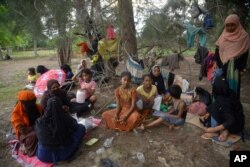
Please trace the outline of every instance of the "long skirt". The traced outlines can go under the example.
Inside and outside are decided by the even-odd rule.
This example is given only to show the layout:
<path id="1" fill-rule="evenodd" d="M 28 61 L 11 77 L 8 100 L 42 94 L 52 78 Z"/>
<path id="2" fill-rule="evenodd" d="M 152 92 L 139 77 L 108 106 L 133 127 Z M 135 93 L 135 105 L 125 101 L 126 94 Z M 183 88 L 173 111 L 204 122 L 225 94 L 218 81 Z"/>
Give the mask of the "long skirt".
<path id="1" fill-rule="evenodd" d="M 40 160 L 43 162 L 51 162 L 55 163 L 59 161 L 67 160 L 67 159 L 71 158 L 78 149 L 79 148 L 85 134 L 85 128 L 83 125 L 79 125 L 78 129 L 74 132 L 72 138 L 72 142 L 71 144 L 67 146 L 63 146 L 55 148 L 50 148 L 45 146 L 38 142 L 37 156 L 39 160 Z"/>

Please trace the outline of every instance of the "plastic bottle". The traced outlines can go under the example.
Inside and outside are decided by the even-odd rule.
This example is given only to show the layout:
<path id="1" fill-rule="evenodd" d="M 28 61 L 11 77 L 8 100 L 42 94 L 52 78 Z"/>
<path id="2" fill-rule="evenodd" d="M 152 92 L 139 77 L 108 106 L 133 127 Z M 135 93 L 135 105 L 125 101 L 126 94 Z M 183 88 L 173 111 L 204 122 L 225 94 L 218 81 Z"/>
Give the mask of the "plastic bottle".
<path id="1" fill-rule="evenodd" d="M 86 98 L 86 91 L 84 90 L 78 89 L 76 95 L 76 102 L 79 103 L 84 103 Z"/>

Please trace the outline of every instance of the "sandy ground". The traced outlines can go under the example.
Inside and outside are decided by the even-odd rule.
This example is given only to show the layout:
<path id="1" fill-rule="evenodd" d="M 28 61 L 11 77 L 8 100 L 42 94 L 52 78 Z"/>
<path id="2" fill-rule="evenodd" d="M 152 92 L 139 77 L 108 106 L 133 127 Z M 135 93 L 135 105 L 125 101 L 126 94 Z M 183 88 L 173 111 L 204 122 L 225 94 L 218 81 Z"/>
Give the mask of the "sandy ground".
<path id="1" fill-rule="evenodd" d="M 56 165 L 61 166 L 71 166 L 80 167 L 100 166 L 100 160 L 104 158 L 108 158 L 115 162 L 121 167 L 153 167 L 176 167 L 181 166 L 192 167 L 197 166 L 210 167 L 214 167 L 218 166 L 223 167 L 229 166 L 229 151 L 233 149 L 237 146 L 244 150 L 250 150 L 250 143 L 248 139 L 244 144 L 241 140 L 229 149 L 218 145 L 208 140 L 201 139 L 202 130 L 190 124 L 186 124 L 179 129 L 173 131 L 169 131 L 166 125 L 162 125 L 143 132 L 121 132 L 105 129 L 102 122 L 100 126 L 88 133 L 74 159 L 69 162 L 61 162 Z M 56 69 L 58 67 L 56 58 L 51 57 L 39 58 L 32 59 L 5 61 L 0 61 L 0 85 L 11 85 L 13 86 L 25 84 L 27 67 L 35 67 L 41 63 L 51 69 Z M 16 95 L 13 93 L 13 97 L 0 103 L 0 148 L 0 167 L 12 167 L 19 166 L 11 157 L 9 149 L 6 142 L 5 135 L 10 126 L 9 118 L 13 107 L 16 101 Z M 186 58 L 186 60 L 180 63 L 181 69 L 175 71 L 175 73 L 180 74 L 190 81 L 192 89 L 195 86 L 201 86 L 209 90 L 211 89 L 209 82 L 205 78 L 201 81 L 198 80 L 199 65 L 195 64 L 193 58 Z M 244 106 L 246 117 L 246 129 L 250 129 L 249 122 L 250 113 L 249 98 L 250 87 L 249 85 L 250 81 L 249 72 L 243 77 L 242 94 L 242 101 Z M 109 101 L 112 100 L 114 87 L 110 88 L 97 90 L 98 100 L 95 110 L 101 112 L 95 116 L 100 118 L 103 111 L 102 107 Z M 99 154 L 95 152 L 102 147 L 105 139 L 114 137 L 113 141 L 110 148 L 105 148 L 103 152 Z M 84 143 L 93 137 L 98 138 L 98 142 L 92 146 L 86 146 Z M 72 58 L 72 67 L 75 69 L 81 58 Z M 145 161 L 141 162 L 137 157 L 138 152 L 144 155 Z M 118 70 L 123 70 L 123 66 L 119 65 Z M 5 96 L 1 91 L 0 95 Z M 116 86 L 119 81 L 115 81 Z"/>

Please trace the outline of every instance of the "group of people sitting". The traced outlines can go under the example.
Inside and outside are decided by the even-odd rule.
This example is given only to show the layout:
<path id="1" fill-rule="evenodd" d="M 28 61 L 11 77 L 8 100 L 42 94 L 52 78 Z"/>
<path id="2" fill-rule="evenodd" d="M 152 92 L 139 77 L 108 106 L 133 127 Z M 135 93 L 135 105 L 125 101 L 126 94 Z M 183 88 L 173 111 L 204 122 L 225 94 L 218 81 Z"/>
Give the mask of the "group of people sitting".
<path id="1" fill-rule="evenodd" d="M 36 155 L 43 162 L 55 162 L 68 159 L 74 155 L 81 143 L 86 132 L 85 127 L 79 124 L 70 114 L 75 112 L 79 115 L 90 110 L 98 98 L 94 95 L 96 87 L 96 83 L 92 79 L 92 71 L 86 67 L 85 61 L 79 66 L 80 70 L 71 79 L 76 81 L 78 78 L 80 89 L 84 91 L 84 103 L 79 103 L 75 96 L 69 96 L 69 94 L 60 88 L 60 84 L 57 80 L 53 79 L 47 81 L 47 89 L 43 94 L 41 98 L 40 104 L 35 103 L 37 98 L 33 92 L 29 90 L 21 90 L 18 94 L 18 101 L 12 112 L 11 119 L 12 125 L 17 138 L 23 146 L 23 151 L 30 156 Z M 105 111 L 101 116 L 106 128 L 124 131 L 131 131 L 135 129 L 144 130 L 159 125 L 163 122 L 167 122 L 171 131 L 174 127 L 184 125 L 188 110 L 188 105 L 181 98 L 182 90 L 181 86 L 175 83 L 166 88 L 164 80 L 161 74 L 160 66 L 155 65 L 150 73 L 143 75 L 141 85 L 136 88 L 131 82 L 131 73 L 127 71 L 121 72 L 121 85 L 115 90 L 116 108 Z M 204 122 L 209 119 L 204 135 L 207 137 L 218 136 L 220 141 L 225 141 L 230 133 L 237 133 L 242 132 L 244 125 L 244 117 L 242 105 L 239 96 L 230 88 L 229 79 L 224 75 L 215 77 L 212 86 L 212 94 L 211 103 L 207 104 L 205 112 L 201 115 L 200 120 Z M 167 112 L 161 112 L 161 104 L 168 105 Z M 155 118 L 152 122 L 144 121 L 151 116 Z M 197 100 L 202 102 L 202 98 L 193 97 Z M 43 72 L 49 71 L 44 68 Z M 220 47 L 223 47 L 220 42 Z"/>

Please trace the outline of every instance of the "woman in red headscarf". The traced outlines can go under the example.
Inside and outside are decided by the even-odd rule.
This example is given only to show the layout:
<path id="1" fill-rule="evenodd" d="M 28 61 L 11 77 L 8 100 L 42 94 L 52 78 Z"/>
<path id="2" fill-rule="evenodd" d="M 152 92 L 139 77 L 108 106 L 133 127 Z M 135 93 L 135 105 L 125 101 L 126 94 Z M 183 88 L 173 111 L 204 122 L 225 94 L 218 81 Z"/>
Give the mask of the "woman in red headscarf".
<path id="1" fill-rule="evenodd" d="M 244 71 L 246 67 L 246 64 L 248 55 L 248 51 L 250 47 L 250 40 L 249 35 L 244 29 L 241 24 L 238 16 L 234 14 L 230 14 L 225 20 L 224 25 L 224 29 L 218 40 L 216 42 L 217 49 L 216 50 L 216 61 L 219 68 L 222 68 L 223 72 L 223 74 L 226 78 L 229 84 L 229 87 L 236 93 L 239 98 L 240 96 L 240 72 Z"/>
<path id="2" fill-rule="evenodd" d="M 37 139 L 35 133 L 34 127 L 36 119 L 40 117 L 43 113 L 42 107 L 38 104 L 36 104 L 36 98 L 35 94 L 31 91 L 27 90 L 23 90 L 18 93 L 18 101 L 12 112 L 11 119 L 12 126 L 15 132 L 17 139 L 23 144 L 25 149 L 25 153 L 27 153 L 27 155 L 32 156 L 34 155 L 37 147 Z"/>

